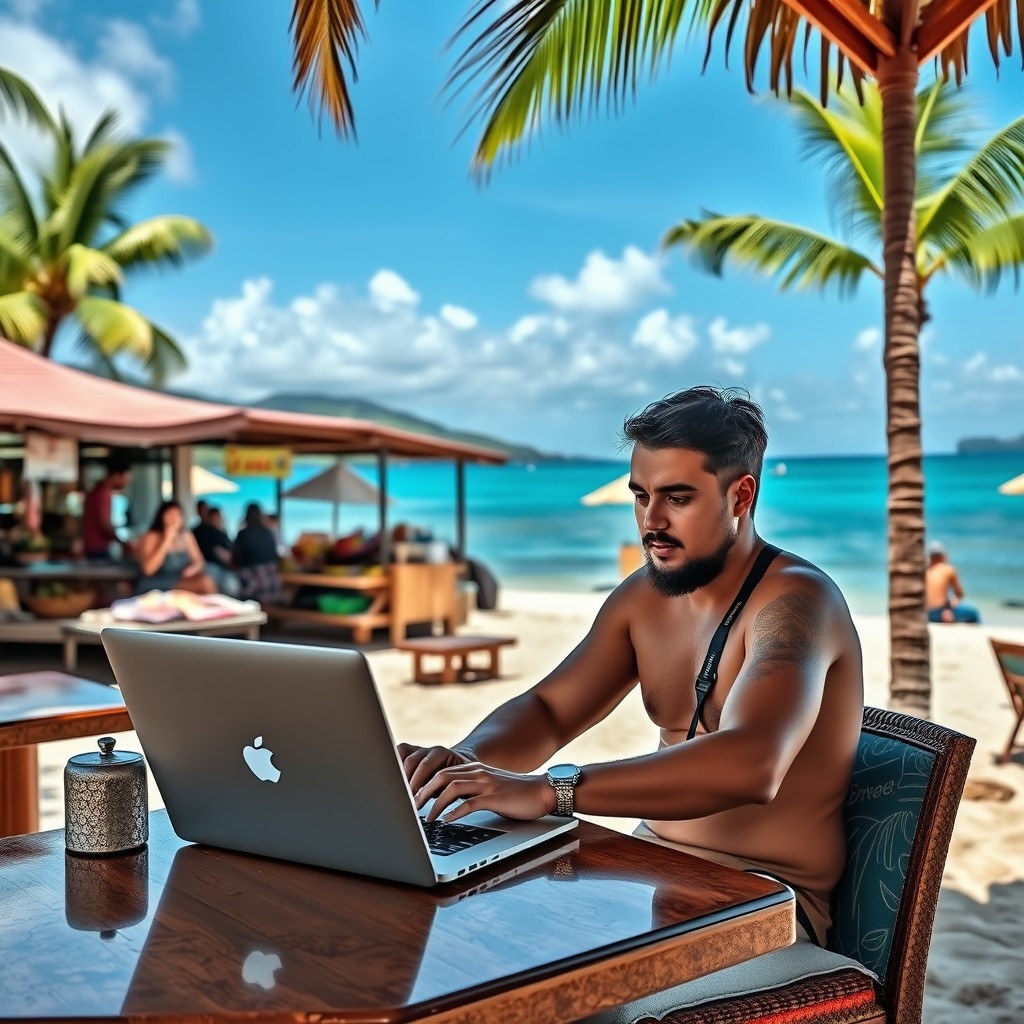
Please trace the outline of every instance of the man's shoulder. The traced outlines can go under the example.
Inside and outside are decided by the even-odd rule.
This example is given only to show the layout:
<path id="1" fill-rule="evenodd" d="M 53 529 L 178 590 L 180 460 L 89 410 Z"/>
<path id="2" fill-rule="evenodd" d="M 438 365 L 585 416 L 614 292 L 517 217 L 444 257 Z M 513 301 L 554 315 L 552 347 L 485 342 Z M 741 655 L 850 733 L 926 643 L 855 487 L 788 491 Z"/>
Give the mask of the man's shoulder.
<path id="1" fill-rule="evenodd" d="M 755 589 L 749 602 L 752 610 L 758 610 L 781 599 L 790 603 L 813 602 L 820 607 L 821 613 L 840 614 L 848 618 L 849 611 L 844 597 L 838 586 L 824 570 L 804 558 L 787 551 L 781 551 L 772 563 L 761 582 Z"/>

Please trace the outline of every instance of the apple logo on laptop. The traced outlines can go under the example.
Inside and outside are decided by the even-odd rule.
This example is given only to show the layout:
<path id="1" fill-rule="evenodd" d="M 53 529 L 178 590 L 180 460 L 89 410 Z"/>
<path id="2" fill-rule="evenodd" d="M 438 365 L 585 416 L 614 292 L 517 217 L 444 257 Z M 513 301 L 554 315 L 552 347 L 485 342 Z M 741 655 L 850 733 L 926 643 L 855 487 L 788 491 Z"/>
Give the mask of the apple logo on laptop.
<path id="1" fill-rule="evenodd" d="M 262 781 L 278 782 L 282 772 L 272 763 L 273 751 L 262 746 L 263 736 L 256 736 L 253 745 L 246 745 L 243 750 L 243 757 L 247 765 L 254 775 Z"/>
<path id="2" fill-rule="evenodd" d="M 276 986 L 275 972 L 281 968 L 282 962 L 277 953 L 265 953 L 259 950 L 253 950 L 244 961 L 242 968 L 242 977 L 245 984 L 257 985 L 264 989 L 269 990 Z"/>

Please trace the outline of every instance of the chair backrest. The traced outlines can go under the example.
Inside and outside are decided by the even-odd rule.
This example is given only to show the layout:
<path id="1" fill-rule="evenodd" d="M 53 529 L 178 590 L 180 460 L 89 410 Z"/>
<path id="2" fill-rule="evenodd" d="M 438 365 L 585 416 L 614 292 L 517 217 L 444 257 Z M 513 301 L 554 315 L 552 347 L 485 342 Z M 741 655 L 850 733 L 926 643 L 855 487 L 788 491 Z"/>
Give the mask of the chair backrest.
<path id="1" fill-rule="evenodd" d="M 861 735 L 845 811 L 847 838 L 847 866 L 835 893 L 829 947 L 864 964 L 883 978 L 883 999 L 890 1024 L 920 1020 L 928 951 L 941 879 L 956 813 L 975 744 L 973 739 L 933 723 L 894 712 L 865 707 Z"/>
<path id="2" fill-rule="evenodd" d="M 998 663 L 1006 686 L 1010 695 L 1012 705 L 1018 710 L 1024 697 L 1024 645 L 990 638 L 990 644 Z"/>

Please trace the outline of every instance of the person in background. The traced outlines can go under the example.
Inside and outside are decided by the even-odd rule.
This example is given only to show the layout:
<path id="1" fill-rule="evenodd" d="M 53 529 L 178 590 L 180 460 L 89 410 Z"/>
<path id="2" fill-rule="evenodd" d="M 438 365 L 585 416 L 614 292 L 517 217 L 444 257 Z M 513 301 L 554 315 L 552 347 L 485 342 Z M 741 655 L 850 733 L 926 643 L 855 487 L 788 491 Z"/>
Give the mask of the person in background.
<path id="1" fill-rule="evenodd" d="M 955 567 L 947 561 L 947 554 L 943 545 L 938 541 L 930 543 L 928 548 L 929 564 L 926 570 L 926 599 L 929 621 L 935 623 L 980 623 L 980 614 L 975 607 L 962 603 L 964 592 Z"/>
<path id="2" fill-rule="evenodd" d="M 258 503 L 250 503 L 246 509 L 243 526 L 236 537 L 232 549 L 231 563 L 239 579 L 239 599 L 258 601 L 261 605 L 281 603 L 281 582 L 278 567 L 278 555 L 277 538 L 267 523 Z"/>
<path id="3" fill-rule="evenodd" d="M 196 524 L 193 527 L 193 532 L 197 526 L 198 526 L 206 521 L 207 515 L 210 507 L 204 499 L 200 499 L 195 502 L 195 510 L 197 518 Z"/>
<path id="4" fill-rule="evenodd" d="M 111 561 L 110 543 L 120 540 L 112 523 L 112 499 L 114 494 L 124 491 L 131 479 L 130 466 L 122 456 L 114 455 L 107 461 L 106 474 L 87 494 L 84 501 L 82 520 L 82 546 L 85 557 L 90 560 L 101 561 Z"/>
<path id="5" fill-rule="evenodd" d="M 183 508 L 180 503 L 172 500 L 163 502 L 158 509 L 149 528 L 139 541 L 138 558 L 141 574 L 136 587 L 137 593 L 145 593 L 151 590 L 183 590 L 203 595 L 216 593 L 216 584 L 205 572 L 205 562 L 192 533 L 185 528 Z"/>
<path id="6" fill-rule="evenodd" d="M 219 507 L 210 505 L 204 509 L 202 519 L 193 527 L 192 532 L 206 564 L 206 571 L 213 579 L 221 593 L 234 594 L 238 591 L 237 581 L 232 571 L 231 556 L 232 542 L 224 527 L 223 514 Z"/>

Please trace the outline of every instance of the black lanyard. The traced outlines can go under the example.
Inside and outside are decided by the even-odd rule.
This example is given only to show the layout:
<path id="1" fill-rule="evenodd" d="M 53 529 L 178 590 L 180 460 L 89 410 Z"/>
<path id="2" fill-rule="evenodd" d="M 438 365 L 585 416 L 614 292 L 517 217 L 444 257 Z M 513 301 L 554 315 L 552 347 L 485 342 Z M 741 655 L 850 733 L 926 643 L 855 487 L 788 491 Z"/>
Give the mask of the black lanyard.
<path id="1" fill-rule="evenodd" d="M 691 740 L 695 735 L 705 700 L 713 687 L 717 679 L 717 670 L 731 626 L 748 600 L 752 592 L 764 575 L 770 564 L 779 553 L 780 549 L 771 545 L 765 545 L 757 557 L 732 605 L 713 635 L 702 669 L 695 682 L 697 704 L 687 736 L 687 740 Z"/>

